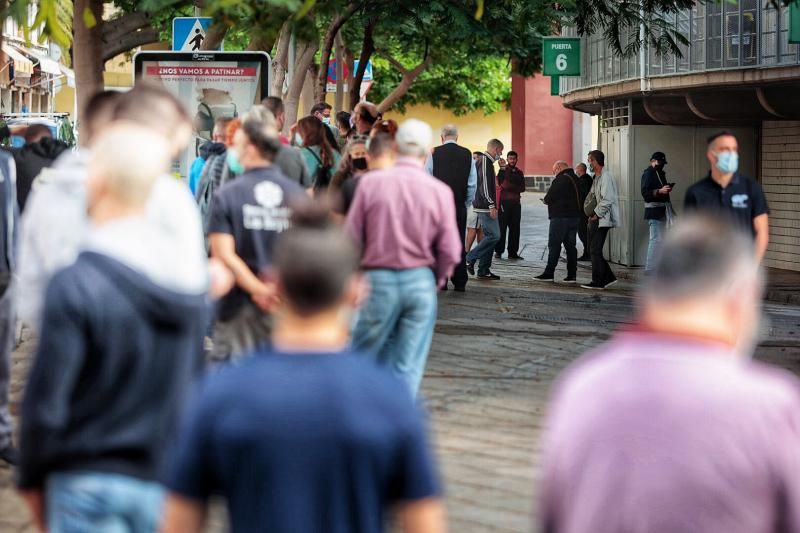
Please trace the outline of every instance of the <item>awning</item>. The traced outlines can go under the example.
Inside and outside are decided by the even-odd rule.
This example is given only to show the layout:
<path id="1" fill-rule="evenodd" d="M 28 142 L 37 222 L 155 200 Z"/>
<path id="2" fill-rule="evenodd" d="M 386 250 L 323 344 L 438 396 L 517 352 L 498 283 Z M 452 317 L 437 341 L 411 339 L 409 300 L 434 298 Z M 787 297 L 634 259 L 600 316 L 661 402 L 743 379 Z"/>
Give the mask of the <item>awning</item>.
<path id="1" fill-rule="evenodd" d="M 14 71 L 16 76 L 29 77 L 33 75 L 33 63 L 17 50 L 3 41 L 0 47 L 7 56 L 13 60 L 14 64 Z"/>
<path id="2" fill-rule="evenodd" d="M 70 87 L 75 88 L 75 75 L 74 71 L 63 65 L 59 63 L 58 65 L 62 73 L 66 78 L 67 82 L 67 86 Z"/>
<path id="3" fill-rule="evenodd" d="M 52 75 L 61 76 L 62 72 L 59 67 L 59 63 L 38 52 L 29 49 L 19 45 L 15 45 L 15 48 L 20 52 L 38 62 L 38 66 L 41 71 Z"/>

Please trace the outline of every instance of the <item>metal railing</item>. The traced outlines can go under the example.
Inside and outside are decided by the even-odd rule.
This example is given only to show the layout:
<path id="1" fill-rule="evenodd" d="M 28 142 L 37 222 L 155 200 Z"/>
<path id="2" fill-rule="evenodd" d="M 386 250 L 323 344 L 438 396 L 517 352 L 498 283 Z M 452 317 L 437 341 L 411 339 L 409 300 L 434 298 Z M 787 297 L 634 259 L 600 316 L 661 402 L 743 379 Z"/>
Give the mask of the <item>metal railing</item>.
<path id="1" fill-rule="evenodd" d="M 774 67 L 800 64 L 800 45 L 789 43 L 788 8 L 774 9 L 769 0 L 726 0 L 699 4 L 671 16 L 670 20 L 689 41 L 688 45 L 680 45 L 681 56 L 670 53 L 661 56 L 648 47 L 645 54 L 645 74 L 647 78 L 716 70 Z M 640 78 L 640 54 L 635 54 L 628 58 L 614 55 L 601 34 L 582 38 L 582 75 L 578 77 L 563 77 L 560 81 L 560 94 L 584 88 Z M 576 36 L 575 28 L 564 28 L 562 35 Z M 631 32 L 638 34 L 638 28 L 632 28 Z"/>

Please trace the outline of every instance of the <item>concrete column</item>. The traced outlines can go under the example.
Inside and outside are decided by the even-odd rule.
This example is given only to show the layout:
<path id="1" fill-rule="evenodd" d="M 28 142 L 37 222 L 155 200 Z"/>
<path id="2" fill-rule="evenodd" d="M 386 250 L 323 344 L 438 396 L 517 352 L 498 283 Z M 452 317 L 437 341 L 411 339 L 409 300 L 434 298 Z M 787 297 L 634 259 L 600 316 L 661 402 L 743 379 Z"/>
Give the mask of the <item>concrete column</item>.
<path id="1" fill-rule="evenodd" d="M 527 78 L 512 76 L 512 146 L 506 148 L 506 152 L 512 149 L 518 152 L 520 157 L 519 165 L 526 175 L 548 175 L 552 173 L 552 163 L 561 159 L 571 163 L 573 158 L 573 112 L 563 107 L 559 96 L 550 96 L 550 78 L 542 76 Z"/>

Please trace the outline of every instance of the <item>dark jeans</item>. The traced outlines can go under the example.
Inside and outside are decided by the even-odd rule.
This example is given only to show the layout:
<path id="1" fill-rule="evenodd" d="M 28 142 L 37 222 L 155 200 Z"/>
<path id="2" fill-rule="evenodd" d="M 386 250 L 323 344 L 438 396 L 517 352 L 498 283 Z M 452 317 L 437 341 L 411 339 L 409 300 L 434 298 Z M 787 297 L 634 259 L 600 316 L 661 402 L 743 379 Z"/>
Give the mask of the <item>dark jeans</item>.
<path id="1" fill-rule="evenodd" d="M 553 275 L 559 261 L 561 248 L 563 244 L 567 257 L 567 269 L 568 277 L 575 277 L 577 269 L 577 260 L 576 237 L 580 221 L 580 218 L 550 218 L 548 245 L 549 250 L 548 261 L 544 274 L 549 275 Z"/>
<path id="2" fill-rule="evenodd" d="M 513 201 L 502 201 L 498 217 L 500 232 L 500 238 L 495 248 L 495 253 L 503 254 L 506 243 L 506 236 L 508 233 L 508 248 L 509 256 L 517 256 L 519 249 L 521 214 L 521 204 Z"/>
<path id="3" fill-rule="evenodd" d="M 451 278 L 453 285 L 457 287 L 462 287 L 466 286 L 468 279 L 468 275 L 466 267 L 466 250 L 463 248 L 461 262 L 457 265 Z M 456 204 L 456 213 L 459 235 L 463 244 L 466 235 L 467 215 L 467 208 L 462 204 Z"/>
<path id="4" fill-rule="evenodd" d="M 588 216 L 582 215 L 580 219 L 580 222 L 578 230 L 578 236 L 583 246 L 583 250 L 582 255 L 585 256 L 589 255 L 590 243 L 588 237 Z"/>
<path id="5" fill-rule="evenodd" d="M 610 228 L 606 227 L 599 227 L 598 221 L 593 221 L 589 223 L 588 234 L 590 242 L 590 248 L 592 268 L 592 282 L 596 284 L 605 285 L 617 279 L 603 255 L 603 248 Z"/>

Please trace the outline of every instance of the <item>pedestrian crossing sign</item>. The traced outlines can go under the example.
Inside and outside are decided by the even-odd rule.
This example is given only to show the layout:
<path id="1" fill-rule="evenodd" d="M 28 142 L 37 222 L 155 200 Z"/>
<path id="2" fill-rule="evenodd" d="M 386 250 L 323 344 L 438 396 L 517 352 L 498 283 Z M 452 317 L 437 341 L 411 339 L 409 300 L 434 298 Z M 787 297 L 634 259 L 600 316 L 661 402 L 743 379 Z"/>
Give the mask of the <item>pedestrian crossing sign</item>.
<path id="1" fill-rule="evenodd" d="M 173 21 L 172 50 L 177 51 L 195 52 L 203 50 L 203 41 L 205 40 L 207 31 L 213 20 L 211 17 L 175 17 Z"/>

